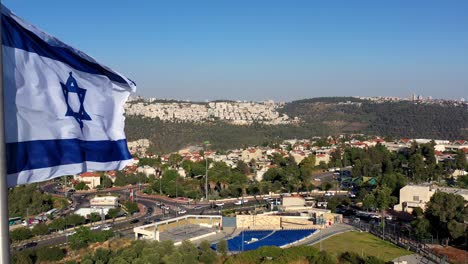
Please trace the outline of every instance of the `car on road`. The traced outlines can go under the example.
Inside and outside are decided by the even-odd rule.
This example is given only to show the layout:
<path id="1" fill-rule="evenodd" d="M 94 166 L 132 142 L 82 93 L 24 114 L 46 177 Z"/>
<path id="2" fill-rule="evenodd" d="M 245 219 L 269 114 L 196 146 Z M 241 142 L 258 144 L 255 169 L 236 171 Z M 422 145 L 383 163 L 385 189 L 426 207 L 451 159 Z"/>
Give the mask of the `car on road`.
<path id="1" fill-rule="evenodd" d="M 333 196 L 335 194 L 332 192 L 326 192 L 324 195 L 324 196 L 329 197 Z"/>
<path id="2" fill-rule="evenodd" d="M 224 206 L 224 203 L 216 203 L 214 204 L 218 207 L 220 207 Z"/>
<path id="3" fill-rule="evenodd" d="M 244 200 L 239 200 L 233 203 L 236 205 L 242 205 L 248 202 L 248 200 L 246 199 L 242 199 Z"/>
<path id="4" fill-rule="evenodd" d="M 188 212 L 186 210 L 182 209 L 183 210 L 179 210 L 178 213 L 179 214 L 185 214 Z"/>
<path id="5" fill-rule="evenodd" d="M 320 182 L 322 180 L 319 178 L 315 178 L 314 181 L 316 181 Z"/>
<path id="6" fill-rule="evenodd" d="M 356 194 L 355 194 L 351 192 L 349 192 L 348 195 L 349 198 L 356 198 Z"/>
<path id="7" fill-rule="evenodd" d="M 130 222 L 130 224 L 135 224 L 139 222 L 139 219 L 132 219 Z"/>
<path id="8" fill-rule="evenodd" d="M 27 249 L 32 248 L 37 246 L 39 244 L 36 242 L 30 242 L 28 243 L 27 243 L 21 246 L 18 250 L 21 251 L 25 249 Z"/>
<path id="9" fill-rule="evenodd" d="M 71 232 L 67 232 L 66 235 L 66 236 L 70 236 L 76 234 L 76 231 L 69 231 Z"/>
<path id="10" fill-rule="evenodd" d="M 91 230 L 97 230 L 101 228 L 101 226 L 99 225 L 94 226 L 90 227 Z"/>
<path id="11" fill-rule="evenodd" d="M 102 228 L 103 231 L 110 230 L 112 227 L 112 225 L 106 224 L 108 225 L 104 225 Z"/>
<path id="12" fill-rule="evenodd" d="M 148 220 L 147 220 L 142 223 L 145 225 L 153 224 L 152 223 L 152 221 Z"/>

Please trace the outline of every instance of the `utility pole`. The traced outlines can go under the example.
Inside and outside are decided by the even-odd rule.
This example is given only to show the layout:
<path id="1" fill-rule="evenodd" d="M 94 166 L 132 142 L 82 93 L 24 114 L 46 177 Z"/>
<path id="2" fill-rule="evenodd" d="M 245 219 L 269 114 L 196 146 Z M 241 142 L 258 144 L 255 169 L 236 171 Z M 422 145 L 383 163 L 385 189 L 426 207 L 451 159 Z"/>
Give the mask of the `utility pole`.
<path id="1" fill-rule="evenodd" d="M 205 140 L 203 144 L 204 144 L 204 148 L 205 152 L 204 151 L 205 167 L 205 184 L 206 200 L 208 201 L 208 168 L 208 161 L 206 153 L 207 147 L 210 143 L 209 141 Z"/>
<path id="2" fill-rule="evenodd" d="M 159 192 L 161 196 L 162 194 L 162 173 L 161 171 L 159 178 Z"/>

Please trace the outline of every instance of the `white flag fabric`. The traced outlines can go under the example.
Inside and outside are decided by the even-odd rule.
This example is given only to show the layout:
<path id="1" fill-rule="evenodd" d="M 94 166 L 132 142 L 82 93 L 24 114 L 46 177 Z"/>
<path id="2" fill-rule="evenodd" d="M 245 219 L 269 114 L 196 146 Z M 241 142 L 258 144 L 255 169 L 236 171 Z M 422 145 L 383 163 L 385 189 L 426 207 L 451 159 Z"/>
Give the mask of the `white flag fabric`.
<path id="1" fill-rule="evenodd" d="M 135 83 L 122 75 L 100 64 L 84 53 L 67 45 L 56 38 L 45 33 L 15 15 L 2 5 L 1 9 L 4 94 L 5 136 L 7 163 L 7 182 L 9 186 L 43 181 L 64 175 L 72 175 L 87 171 L 100 171 L 121 169 L 131 162 L 132 158 L 128 150 L 124 129 L 124 105 L 130 93 L 136 90 Z"/>

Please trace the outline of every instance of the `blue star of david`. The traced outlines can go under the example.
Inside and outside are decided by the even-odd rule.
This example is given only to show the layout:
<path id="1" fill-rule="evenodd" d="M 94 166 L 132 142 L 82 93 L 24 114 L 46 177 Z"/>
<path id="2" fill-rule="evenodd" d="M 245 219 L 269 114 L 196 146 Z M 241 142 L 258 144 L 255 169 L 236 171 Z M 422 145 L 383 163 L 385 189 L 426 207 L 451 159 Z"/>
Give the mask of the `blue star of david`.
<path id="1" fill-rule="evenodd" d="M 72 71 L 65 84 L 60 82 L 67 106 L 67 111 L 65 116 L 72 116 L 79 123 L 81 131 L 83 128 L 83 120 L 91 120 L 90 116 L 85 111 L 83 103 L 85 99 L 86 92 L 87 90 L 79 87 L 75 79 L 72 75 Z M 74 112 L 70 105 L 69 100 L 69 93 L 77 93 L 80 105 L 78 112 Z"/>

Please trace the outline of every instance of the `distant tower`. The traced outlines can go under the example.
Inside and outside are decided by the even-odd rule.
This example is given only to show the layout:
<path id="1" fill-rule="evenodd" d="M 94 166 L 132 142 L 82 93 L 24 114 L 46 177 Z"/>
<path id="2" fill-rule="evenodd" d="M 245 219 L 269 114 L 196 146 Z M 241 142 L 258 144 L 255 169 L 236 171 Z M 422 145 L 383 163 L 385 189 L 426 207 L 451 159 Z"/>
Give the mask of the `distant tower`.
<path id="1" fill-rule="evenodd" d="M 412 93 L 412 98 L 411 96 L 412 100 L 412 101 L 416 101 L 417 97 L 416 99 L 416 94 L 414 93 Z"/>

